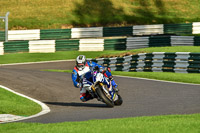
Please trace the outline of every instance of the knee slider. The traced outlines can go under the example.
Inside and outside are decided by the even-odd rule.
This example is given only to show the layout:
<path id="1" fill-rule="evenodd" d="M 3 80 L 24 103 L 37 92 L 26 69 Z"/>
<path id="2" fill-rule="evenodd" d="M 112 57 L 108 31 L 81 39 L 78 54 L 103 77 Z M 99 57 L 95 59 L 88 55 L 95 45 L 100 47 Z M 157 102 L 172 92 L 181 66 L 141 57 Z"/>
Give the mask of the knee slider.
<path id="1" fill-rule="evenodd" d="M 80 97 L 80 99 L 82 102 L 86 102 L 86 99 L 84 97 Z"/>

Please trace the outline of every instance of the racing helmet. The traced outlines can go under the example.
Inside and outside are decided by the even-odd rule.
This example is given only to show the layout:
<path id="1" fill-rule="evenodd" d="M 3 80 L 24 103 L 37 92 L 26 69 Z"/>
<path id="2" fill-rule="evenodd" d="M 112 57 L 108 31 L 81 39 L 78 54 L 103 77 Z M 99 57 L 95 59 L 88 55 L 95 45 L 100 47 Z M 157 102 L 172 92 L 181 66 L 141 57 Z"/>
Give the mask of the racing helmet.
<path id="1" fill-rule="evenodd" d="M 79 68 L 77 69 L 81 71 L 82 70 L 85 68 L 86 61 L 86 57 L 83 55 L 79 55 L 76 59 L 76 67 Z"/>

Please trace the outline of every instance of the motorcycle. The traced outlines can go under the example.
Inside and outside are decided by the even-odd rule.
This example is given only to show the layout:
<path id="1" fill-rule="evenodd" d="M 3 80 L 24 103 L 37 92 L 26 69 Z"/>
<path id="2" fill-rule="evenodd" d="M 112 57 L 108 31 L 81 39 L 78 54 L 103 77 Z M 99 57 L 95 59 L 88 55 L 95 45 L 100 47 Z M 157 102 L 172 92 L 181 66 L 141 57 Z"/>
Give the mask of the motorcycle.
<path id="1" fill-rule="evenodd" d="M 82 81 L 83 85 L 92 97 L 97 99 L 99 101 L 103 102 L 107 104 L 107 106 L 112 107 L 121 105 L 123 102 L 122 98 L 118 93 L 114 87 L 112 86 L 111 81 L 111 80 L 103 75 L 98 69 L 94 69 L 90 68 L 90 71 L 86 73 L 82 76 Z M 89 79 L 86 77 L 90 77 Z"/>

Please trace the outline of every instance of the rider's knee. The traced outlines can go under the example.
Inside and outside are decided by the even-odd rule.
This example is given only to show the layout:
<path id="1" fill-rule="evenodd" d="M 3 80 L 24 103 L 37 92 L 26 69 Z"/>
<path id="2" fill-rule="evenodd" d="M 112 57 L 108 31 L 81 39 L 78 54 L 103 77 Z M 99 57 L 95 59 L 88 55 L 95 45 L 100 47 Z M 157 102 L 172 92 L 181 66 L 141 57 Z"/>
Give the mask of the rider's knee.
<path id="1" fill-rule="evenodd" d="M 85 94 L 81 94 L 80 96 L 80 100 L 83 102 L 85 102 L 94 98 L 89 94 L 83 93 Z"/>
<path id="2" fill-rule="evenodd" d="M 80 96 L 80 100 L 83 102 L 86 102 L 86 100 L 84 96 Z"/>

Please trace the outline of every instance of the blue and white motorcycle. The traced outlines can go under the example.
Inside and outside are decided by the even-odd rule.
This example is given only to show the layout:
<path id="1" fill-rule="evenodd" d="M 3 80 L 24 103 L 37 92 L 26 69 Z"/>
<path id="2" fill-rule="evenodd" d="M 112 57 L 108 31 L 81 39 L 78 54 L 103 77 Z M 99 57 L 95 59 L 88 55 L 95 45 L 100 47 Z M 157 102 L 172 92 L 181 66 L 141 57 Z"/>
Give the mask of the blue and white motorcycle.
<path id="1" fill-rule="evenodd" d="M 115 89 L 112 85 L 110 79 L 106 77 L 98 70 L 90 69 L 91 70 L 82 76 L 82 81 L 84 86 L 91 95 L 93 98 L 97 98 L 97 100 L 101 101 L 107 104 L 107 106 L 112 107 L 114 107 L 116 105 L 118 106 L 122 104 L 123 102 L 122 98 Z M 90 77 L 90 79 L 86 78 L 89 77 Z"/>

